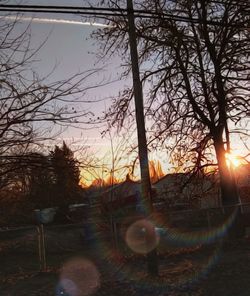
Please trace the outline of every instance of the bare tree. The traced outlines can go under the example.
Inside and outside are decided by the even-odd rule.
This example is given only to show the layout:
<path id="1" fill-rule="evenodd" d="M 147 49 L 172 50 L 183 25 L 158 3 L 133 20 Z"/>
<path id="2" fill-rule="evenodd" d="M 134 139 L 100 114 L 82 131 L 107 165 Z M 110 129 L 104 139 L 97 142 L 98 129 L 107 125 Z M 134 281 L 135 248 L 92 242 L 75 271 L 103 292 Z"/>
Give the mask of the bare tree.
<path id="1" fill-rule="evenodd" d="M 230 152 L 230 131 L 240 129 L 245 117 L 249 115 L 249 55 L 250 51 L 249 42 L 249 5 L 241 1 L 226 0 L 214 1 L 210 0 L 170 1 L 141 1 L 135 4 L 135 8 L 154 13 L 148 18 L 137 18 L 137 25 L 138 47 L 141 66 L 141 79 L 149 91 L 147 95 L 146 115 L 154 122 L 151 128 L 154 132 L 153 137 L 148 142 L 156 140 L 163 145 L 170 146 L 175 152 L 182 153 L 184 146 L 194 156 L 196 167 L 200 169 L 207 164 L 207 152 L 211 153 L 211 147 L 214 149 L 220 176 L 221 190 L 223 204 L 234 204 L 238 202 L 237 192 L 234 179 L 227 165 L 225 154 Z M 124 18 L 109 19 L 110 27 L 98 31 L 93 35 L 99 40 L 104 40 L 102 50 L 106 54 L 118 51 L 125 57 L 128 49 L 127 21 L 125 15 Z M 126 119 L 132 115 L 130 103 L 133 95 L 132 90 L 126 90 L 114 103 L 107 114 L 116 124 L 121 125 Z M 112 1 L 111 5 L 115 6 L 122 5 L 120 1 Z M 129 60 L 126 74 L 130 71 Z"/>
<path id="2" fill-rule="evenodd" d="M 42 78 L 32 70 L 32 64 L 38 51 L 43 44 L 39 48 L 31 49 L 30 42 L 31 38 L 29 25 L 20 33 L 18 29 L 18 17 L 15 21 L 4 17 L 0 19 L 0 159 L 1 165 L 0 172 L 1 186 L 7 181 L 6 177 L 9 170 L 13 170 L 11 163 L 14 164 L 14 170 L 19 162 L 15 159 L 30 150 L 30 147 L 43 144 L 45 139 L 53 139 L 69 125 L 78 126 L 82 123 L 87 122 L 86 117 L 88 114 L 83 105 L 85 101 L 83 97 L 87 89 L 93 87 L 84 85 L 89 77 L 99 70 L 90 70 L 83 73 L 78 73 L 67 79 L 54 82 L 48 82 L 48 77 Z"/>

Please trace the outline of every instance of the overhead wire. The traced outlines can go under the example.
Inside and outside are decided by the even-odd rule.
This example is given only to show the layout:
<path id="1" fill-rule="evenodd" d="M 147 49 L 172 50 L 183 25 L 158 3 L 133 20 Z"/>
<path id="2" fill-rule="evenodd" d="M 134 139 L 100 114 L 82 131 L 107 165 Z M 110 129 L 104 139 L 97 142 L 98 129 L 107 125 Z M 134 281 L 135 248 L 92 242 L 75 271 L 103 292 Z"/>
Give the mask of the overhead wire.
<path id="1" fill-rule="evenodd" d="M 14 5 L 0 4 L 0 11 L 3 12 L 29 13 L 46 13 L 61 14 L 82 15 L 98 17 L 122 17 L 126 16 L 129 10 L 125 8 L 116 8 L 84 6 L 83 7 L 77 6 L 58 6 L 52 5 L 48 6 L 42 5 Z M 244 29 L 248 28 L 248 24 L 243 23 L 245 22 L 230 24 L 223 24 L 222 22 L 211 20 L 207 20 L 205 21 L 195 18 L 167 13 L 160 13 L 156 11 L 134 9 L 133 11 L 135 17 L 140 18 L 158 19 L 159 17 L 165 20 L 171 20 L 183 22 L 201 23 L 199 24 L 205 23 L 210 25 L 221 26 L 225 26 L 236 27 Z M 215 0 L 214 0 L 214 2 L 220 2 Z"/>

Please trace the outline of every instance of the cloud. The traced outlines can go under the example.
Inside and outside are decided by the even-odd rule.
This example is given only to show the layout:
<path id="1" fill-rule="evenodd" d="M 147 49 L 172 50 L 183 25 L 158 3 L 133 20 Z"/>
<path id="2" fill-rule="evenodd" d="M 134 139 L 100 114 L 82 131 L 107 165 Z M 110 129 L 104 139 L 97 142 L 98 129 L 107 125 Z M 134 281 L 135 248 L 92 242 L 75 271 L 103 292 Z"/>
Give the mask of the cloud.
<path id="1" fill-rule="evenodd" d="M 106 24 L 94 22 L 85 22 L 72 20 L 64 19 L 43 18 L 39 17 L 21 16 L 12 16 L 8 15 L 4 16 L 2 15 L 0 18 L 3 18 L 9 20 L 15 20 L 27 22 L 44 23 L 49 24 L 47 23 L 57 24 L 61 24 L 78 25 L 85 26 L 104 27 L 111 27 L 111 26 Z"/>

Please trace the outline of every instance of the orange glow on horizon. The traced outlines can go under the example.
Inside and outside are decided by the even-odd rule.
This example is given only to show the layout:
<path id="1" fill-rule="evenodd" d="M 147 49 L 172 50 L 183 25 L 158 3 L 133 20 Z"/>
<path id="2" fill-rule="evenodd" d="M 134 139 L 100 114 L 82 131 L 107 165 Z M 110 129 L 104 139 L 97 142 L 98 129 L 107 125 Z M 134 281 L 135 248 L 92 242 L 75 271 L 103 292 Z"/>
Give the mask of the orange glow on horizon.
<path id="1" fill-rule="evenodd" d="M 116 174 L 112 177 L 109 172 L 104 173 L 100 167 L 100 169 L 95 176 L 90 173 L 91 172 L 86 171 L 82 173 L 82 176 L 79 185 L 84 188 L 87 188 L 91 186 L 98 187 L 108 186 L 113 184 L 117 184 L 122 182 L 126 180 L 126 176 L 129 172 L 130 171 L 126 172 L 121 176 L 122 175 L 116 175 Z M 151 160 L 149 161 L 149 165 L 150 177 L 153 184 L 155 182 L 162 178 L 165 174 L 164 170 L 162 169 L 162 165 L 160 161 L 158 160 Z M 134 181 L 138 181 L 140 179 L 138 169 L 137 167 L 133 176 L 131 174 L 130 179 Z"/>
<path id="2" fill-rule="evenodd" d="M 92 186 L 95 187 L 101 187 L 108 186 L 114 184 L 118 184 L 123 182 L 126 180 L 126 176 L 130 171 L 124 171 L 123 175 L 114 173 L 113 179 L 110 174 L 110 171 L 106 170 L 104 172 L 102 168 L 95 170 L 95 174 L 93 174 L 89 171 L 82 172 L 82 176 L 79 185 L 83 188 L 88 188 Z M 168 173 L 176 173 L 176 171 L 170 170 L 163 170 L 162 166 L 162 162 L 158 160 L 149 160 L 149 166 L 151 182 L 154 183 L 160 179 Z M 237 169 L 246 163 L 243 157 L 240 156 L 233 153 L 226 153 L 227 165 Z M 139 167 L 136 167 L 133 177 L 131 174 L 130 179 L 134 181 L 139 181 L 140 179 Z M 215 169 L 213 168 L 207 168 L 208 171 Z M 185 172 L 182 170 L 178 170 L 178 172 Z"/>

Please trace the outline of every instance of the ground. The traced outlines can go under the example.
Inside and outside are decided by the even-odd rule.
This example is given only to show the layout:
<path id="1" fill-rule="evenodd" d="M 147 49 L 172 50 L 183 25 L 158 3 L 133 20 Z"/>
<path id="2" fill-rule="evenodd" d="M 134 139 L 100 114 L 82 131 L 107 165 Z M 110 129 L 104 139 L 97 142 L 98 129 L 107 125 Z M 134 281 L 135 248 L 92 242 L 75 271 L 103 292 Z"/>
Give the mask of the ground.
<path id="1" fill-rule="evenodd" d="M 96 240 L 92 239 L 88 241 L 83 237 L 81 225 L 45 228 L 46 240 L 47 269 L 43 272 L 39 271 L 37 236 L 36 227 L 4 232 L 0 232 L 0 259 L 1 263 L 0 280 L 0 295 L 4 296 L 63 295 L 71 296 L 92 295 L 96 296 L 159 295 L 210 295 L 217 296 L 250 295 L 250 240 L 247 236 L 242 239 L 233 240 L 222 238 L 207 245 L 199 244 L 193 244 L 188 247 L 172 247 L 167 250 L 159 246 L 159 276 L 154 278 L 147 275 L 146 256 L 117 250 L 110 237 L 99 236 Z"/>

